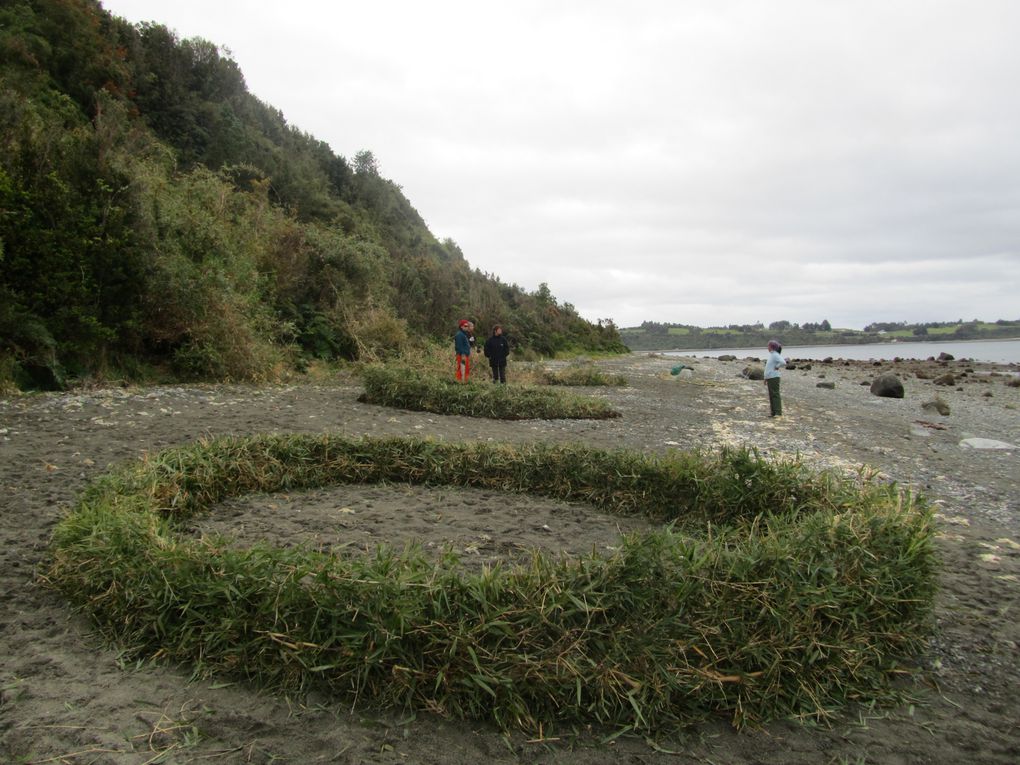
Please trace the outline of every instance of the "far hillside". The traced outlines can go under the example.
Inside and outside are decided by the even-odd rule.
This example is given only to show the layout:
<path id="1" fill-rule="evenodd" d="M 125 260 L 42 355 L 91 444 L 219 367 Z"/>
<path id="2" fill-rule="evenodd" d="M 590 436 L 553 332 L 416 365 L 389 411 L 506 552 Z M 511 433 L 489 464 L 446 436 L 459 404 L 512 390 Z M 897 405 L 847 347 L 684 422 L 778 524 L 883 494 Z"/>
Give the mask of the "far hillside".
<path id="1" fill-rule="evenodd" d="M 761 324 L 703 328 L 691 325 L 660 323 L 647 321 L 638 327 L 620 329 L 621 339 L 632 350 L 691 350 L 725 348 L 763 348 L 770 339 L 777 338 L 785 345 L 820 345 L 861 344 L 903 341 L 970 340 L 1020 338 L 1020 320 L 935 322 L 914 324 L 903 322 L 885 322 L 869 324 L 862 330 L 833 328 L 826 319 L 821 322 L 800 325 L 786 321 L 775 321 L 766 326 Z"/>

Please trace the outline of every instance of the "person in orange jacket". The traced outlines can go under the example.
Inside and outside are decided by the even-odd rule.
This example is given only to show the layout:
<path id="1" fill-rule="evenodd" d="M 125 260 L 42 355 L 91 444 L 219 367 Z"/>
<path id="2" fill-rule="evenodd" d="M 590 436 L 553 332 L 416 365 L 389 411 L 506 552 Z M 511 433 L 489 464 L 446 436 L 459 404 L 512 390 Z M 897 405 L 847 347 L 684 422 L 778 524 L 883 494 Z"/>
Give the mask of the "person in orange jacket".
<path id="1" fill-rule="evenodd" d="M 459 327 L 454 339 L 455 345 L 455 351 L 456 369 L 455 376 L 458 381 L 465 382 L 469 379 L 471 362 L 470 360 L 471 352 L 471 346 L 469 332 L 471 326 L 471 322 L 463 318 L 459 323 Z"/>

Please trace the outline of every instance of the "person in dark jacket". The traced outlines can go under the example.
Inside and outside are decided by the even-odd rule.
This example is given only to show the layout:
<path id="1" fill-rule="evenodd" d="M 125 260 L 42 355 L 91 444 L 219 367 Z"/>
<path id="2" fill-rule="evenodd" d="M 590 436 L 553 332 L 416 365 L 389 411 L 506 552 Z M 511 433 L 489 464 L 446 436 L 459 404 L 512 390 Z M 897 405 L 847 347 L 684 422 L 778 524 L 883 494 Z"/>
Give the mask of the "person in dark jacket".
<path id="1" fill-rule="evenodd" d="M 507 360 L 510 350 L 507 339 L 503 336 L 501 324 L 493 327 L 492 334 L 486 341 L 483 348 L 484 355 L 488 358 L 493 377 L 493 383 L 506 383 L 506 370 Z"/>
<path id="2" fill-rule="evenodd" d="M 467 382 L 470 374 L 470 365 L 471 345 L 469 339 L 469 333 L 471 322 L 467 320 L 461 320 L 459 323 L 459 328 L 455 336 L 455 357 L 456 369 L 455 376 L 458 381 Z"/>

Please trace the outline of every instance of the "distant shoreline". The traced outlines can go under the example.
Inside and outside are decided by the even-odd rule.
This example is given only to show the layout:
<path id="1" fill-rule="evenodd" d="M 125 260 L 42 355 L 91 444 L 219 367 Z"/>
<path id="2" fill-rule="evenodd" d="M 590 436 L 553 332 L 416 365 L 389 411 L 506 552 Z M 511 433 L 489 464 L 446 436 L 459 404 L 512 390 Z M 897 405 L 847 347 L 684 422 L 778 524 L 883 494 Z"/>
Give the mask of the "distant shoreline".
<path id="1" fill-rule="evenodd" d="M 1020 341 L 1020 336 L 1010 337 L 946 339 L 935 337 L 921 337 L 906 339 L 893 338 L 889 339 L 865 339 L 847 342 L 845 338 L 838 342 L 826 342 L 822 341 L 796 344 L 791 343 L 788 347 L 829 347 L 901 345 L 911 343 L 951 344 L 987 342 L 1005 342 Z M 759 343 L 742 344 L 738 342 L 720 346 L 655 348 L 641 349 L 632 348 L 632 352 L 683 352 L 739 350 L 757 349 L 764 345 Z M 781 340 L 781 333 L 777 333 L 777 337 Z"/>
<path id="2" fill-rule="evenodd" d="M 946 353 L 960 360 L 967 359 L 975 362 L 1010 366 L 1020 365 L 1020 338 L 1004 338 L 992 340 L 964 340 L 960 339 L 922 342 L 907 341 L 872 343 L 828 344 L 790 344 L 785 347 L 783 355 L 793 359 L 807 359 L 819 361 L 829 358 L 858 361 L 881 360 L 891 361 L 895 359 L 922 361 Z M 755 353 L 760 356 L 765 353 L 764 345 L 718 348 L 693 348 L 635 352 L 657 353 L 673 356 L 700 356 L 716 357 L 727 354 L 740 355 Z"/>

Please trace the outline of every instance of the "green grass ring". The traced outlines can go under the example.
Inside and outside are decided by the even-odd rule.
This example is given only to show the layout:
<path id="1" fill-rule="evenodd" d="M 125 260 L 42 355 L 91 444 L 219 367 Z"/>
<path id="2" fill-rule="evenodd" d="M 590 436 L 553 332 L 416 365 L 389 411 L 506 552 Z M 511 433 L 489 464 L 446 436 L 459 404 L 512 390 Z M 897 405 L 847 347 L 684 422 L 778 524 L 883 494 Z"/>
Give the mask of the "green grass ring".
<path id="1" fill-rule="evenodd" d="M 930 628 L 935 572 L 931 511 L 924 501 L 895 486 L 810 471 L 797 461 L 776 462 L 741 449 L 654 457 L 575 446 L 464 444 L 411 439 L 353 439 L 333 434 L 226 438 L 170 449 L 107 474 L 89 486 L 55 532 L 48 578 L 111 639 L 131 654 L 191 664 L 199 674 L 224 673 L 282 692 L 325 691 L 366 705 L 423 710 L 532 730 L 556 724 L 604 724 L 622 730 L 660 730 L 715 714 L 727 715 L 737 726 L 789 715 L 820 715 L 848 701 L 880 698 L 907 659 L 923 648 Z M 414 550 L 349 558 L 263 544 L 244 550 L 181 533 L 187 519 L 229 496 L 374 481 L 479 487 L 587 502 L 609 512 L 646 514 L 664 527 L 628 538 L 614 555 L 564 560 L 535 555 L 529 564 L 466 573 L 451 556 L 431 561 Z"/>

